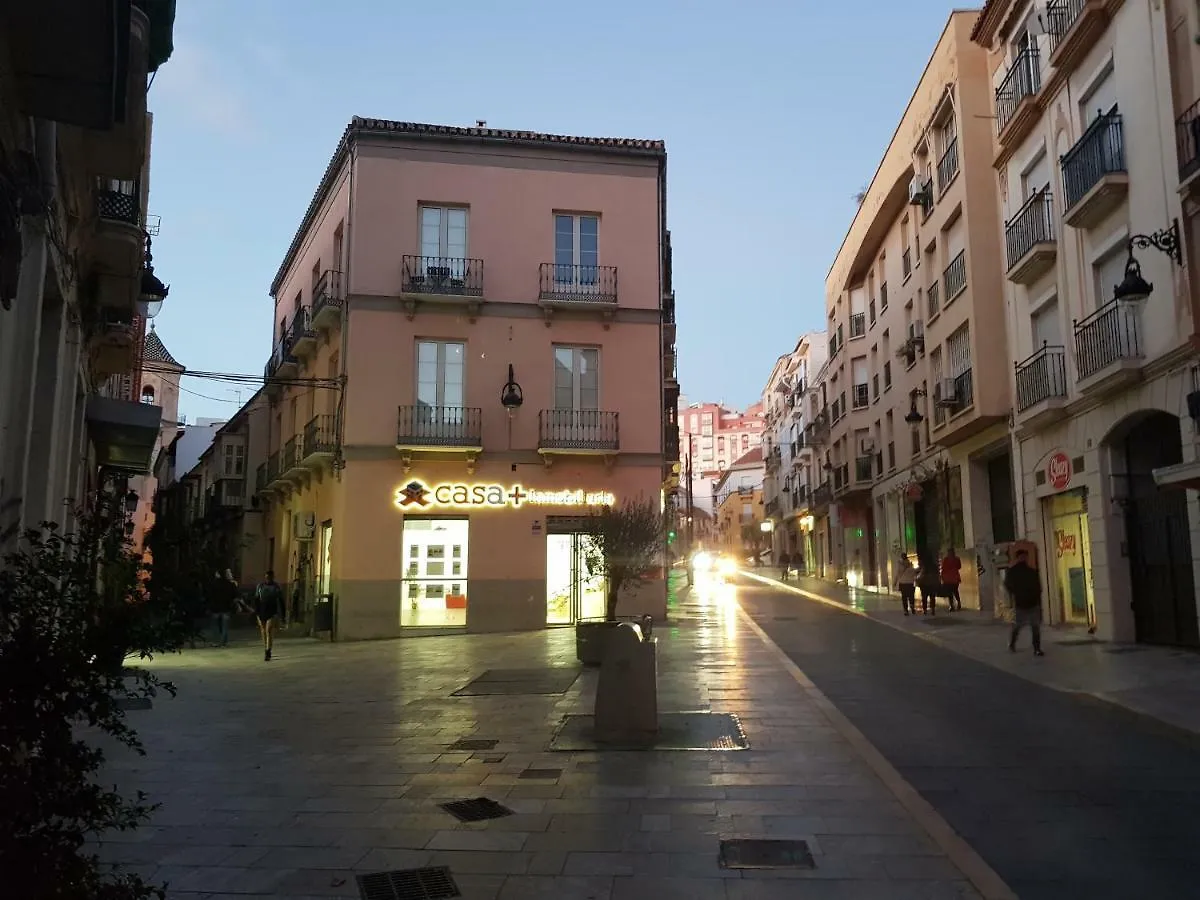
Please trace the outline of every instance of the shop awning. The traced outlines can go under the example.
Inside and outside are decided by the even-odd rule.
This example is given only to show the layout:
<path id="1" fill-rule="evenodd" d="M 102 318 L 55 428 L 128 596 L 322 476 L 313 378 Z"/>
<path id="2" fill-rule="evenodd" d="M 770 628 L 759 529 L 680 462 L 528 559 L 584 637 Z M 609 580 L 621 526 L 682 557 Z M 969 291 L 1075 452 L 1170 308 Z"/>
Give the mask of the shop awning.
<path id="1" fill-rule="evenodd" d="M 135 473 L 148 473 L 161 428 L 162 408 L 155 405 L 126 400 L 119 400 L 93 395 L 88 398 L 86 414 L 89 436 L 95 448 L 98 465 Z"/>
<path id="2" fill-rule="evenodd" d="M 1154 469 L 1152 473 L 1156 485 L 1161 488 L 1176 488 L 1200 490 L 1200 461 L 1192 461 Z"/>

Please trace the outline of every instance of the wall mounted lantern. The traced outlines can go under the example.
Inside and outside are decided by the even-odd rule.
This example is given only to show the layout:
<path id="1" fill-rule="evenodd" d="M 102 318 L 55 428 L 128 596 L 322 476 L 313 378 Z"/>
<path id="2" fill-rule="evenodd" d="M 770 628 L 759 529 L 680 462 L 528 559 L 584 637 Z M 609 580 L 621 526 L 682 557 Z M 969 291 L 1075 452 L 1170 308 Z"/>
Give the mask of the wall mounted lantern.
<path id="1" fill-rule="evenodd" d="M 523 404 L 523 393 L 520 385 L 515 381 L 513 364 L 509 363 L 508 368 L 508 380 L 502 388 L 500 399 L 502 406 L 508 410 L 510 415 Z"/>
<path id="2" fill-rule="evenodd" d="M 145 262 L 141 277 L 137 306 L 138 314 L 144 318 L 154 318 L 160 310 L 163 302 L 169 294 L 169 286 L 165 285 L 154 273 L 151 248 L 152 239 L 148 231 L 145 235 L 146 239 Z"/>
<path id="3" fill-rule="evenodd" d="M 1141 273 L 1140 265 L 1133 253 L 1135 248 L 1143 249 L 1154 248 L 1168 255 L 1176 265 L 1182 266 L 1182 253 L 1179 224 L 1176 218 L 1169 227 L 1149 235 L 1132 235 L 1128 241 L 1128 257 L 1123 281 L 1114 287 L 1114 300 L 1135 304 L 1145 301 L 1153 291 L 1153 285 L 1145 280 Z"/>

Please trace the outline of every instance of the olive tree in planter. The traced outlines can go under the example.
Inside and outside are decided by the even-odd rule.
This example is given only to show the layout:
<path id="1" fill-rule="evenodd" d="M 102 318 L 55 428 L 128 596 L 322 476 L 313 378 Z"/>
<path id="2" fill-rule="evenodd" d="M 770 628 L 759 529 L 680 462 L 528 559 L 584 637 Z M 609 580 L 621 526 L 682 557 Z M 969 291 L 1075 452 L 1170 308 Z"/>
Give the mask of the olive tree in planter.
<path id="1" fill-rule="evenodd" d="M 589 516 L 589 542 L 586 559 L 590 574 L 604 576 L 606 589 L 606 607 L 604 620 L 579 621 L 576 626 L 577 658 L 586 665 L 598 665 L 603 662 L 608 635 L 618 625 L 617 606 L 621 590 L 662 567 L 666 538 L 666 520 L 657 502 L 641 497 L 595 511 Z"/>

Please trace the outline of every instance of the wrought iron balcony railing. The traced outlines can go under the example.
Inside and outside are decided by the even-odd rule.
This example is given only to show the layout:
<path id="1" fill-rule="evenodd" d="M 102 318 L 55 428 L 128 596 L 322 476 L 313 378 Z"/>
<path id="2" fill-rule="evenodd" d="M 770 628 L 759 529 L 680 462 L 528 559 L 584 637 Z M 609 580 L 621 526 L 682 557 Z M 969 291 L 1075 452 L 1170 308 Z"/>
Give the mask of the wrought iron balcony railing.
<path id="1" fill-rule="evenodd" d="M 323 312 L 332 309 L 341 309 L 344 299 L 342 288 L 342 273 L 337 270 L 330 269 L 323 272 L 313 289 L 312 310 L 314 320 Z"/>
<path id="2" fill-rule="evenodd" d="M 1200 100 L 1194 103 L 1176 120 L 1175 128 L 1180 181 L 1184 181 L 1200 169 Z"/>
<path id="3" fill-rule="evenodd" d="M 927 304 L 928 310 L 927 319 L 931 319 L 938 315 L 940 308 L 940 285 L 938 281 L 934 281 L 928 288 L 927 295 Z"/>
<path id="4" fill-rule="evenodd" d="M 949 263 L 943 273 L 943 279 L 945 290 L 945 300 L 947 304 L 966 288 L 967 282 L 967 272 L 965 262 L 965 250 L 961 250 Z"/>
<path id="5" fill-rule="evenodd" d="M 1022 100 L 1036 95 L 1041 87 L 1040 56 L 1036 46 L 1028 46 L 1017 55 L 1000 86 L 996 89 L 995 96 L 998 130 L 1002 133 L 1012 119 Z"/>
<path id="6" fill-rule="evenodd" d="M 99 219 L 125 223 L 136 227 L 140 221 L 140 197 L 135 186 L 133 193 L 110 189 L 96 189 L 96 213 Z"/>
<path id="7" fill-rule="evenodd" d="M 1104 176 L 1126 171 L 1123 137 L 1122 118 L 1114 105 L 1111 111 L 1098 117 L 1063 157 L 1061 163 L 1063 177 L 1065 210 L 1071 210 Z"/>
<path id="8" fill-rule="evenodd" d="M 619 450 L 619 417 L 616 411 L 563 409 L 546 409 L 539 412 L 539 449 L 576 450 Z"/>
<path id="9" fill-rule="evenodd" d="M 315 455 L 333 453 L 336 448 L 336 440 L 335 417 L 331 414 L 317 414 L 305 426 L 303 434 L 303 457 L 307 459 Z"/>
<path id="10" fill-rule="evenodd" d="M 868 483 L 872 481 L 874 476 L 874 455 L 864 455 L 856 458 L 854 475 L 856 483 Z"/>
<path id="11" fill-rule="evenodd" d="M 300 448 L 296 437 L 292 437 L 285 442 L 280 459 L 280 468 L 281 474 L 286 474 L 294 469 L 299 468 L 300 464 Z"/>
<path id="12" fill-rule="evenodd" d="M 398 407 L 397 445 L 408 447 L 477 448 L 482 446 L 482 408 L 435 406 L 418 404 Z"/>
<path id="13" fill-rule="evenodd" d="M 473 297 L 483 297 L 483 261 L 479 259 L 449 257 L 404 255 L 402 259 L 402 292 L 410 294 Z"/>
<path id="14" fill-rule="evenodd" d="M 955 178 L 959 171 L 959 157 L 957 140 L 955 136 L 947 146 L 937 165 L 939 196 L 943 195 L 950 184 Z"/>
<path id="15" fill-rule="evenodd" d="M 1083 320 L 1074 323 L 1076 366 L 1079 380 L 1087 379 L 1120 360 L 1136 359 L 1141 356 L 1141 338 L 1136 307 L 1132 304 L 1124 304 L 1114 299 Z"/>
<path id="16" fill-rule="evenodd" d="M 968 367 L 954 377 L 955 393 L 955 401 L 954 412 L 960 411 L 972 406 L 974 402 L 973 383 L 973 369 Z"/>
<path id="17" fill-rule="evenodd" d="M 1087 4 L 1087 0 L 1049 0 L 1046 7 L 1046 29 L 1049 36 L 1049 43 L 1051 54 L 1055 50 L 1069 32 Z"/>
<path id="18" fill-rule="evenodd" d="M 865 336 L 866 332 L 866 318 L 865 313 L 852 313 L 850 316 L 850 338 L 857 338 Z"/>
<path id="19" fill-rule="evenodd" d="M 1066 396 L 1066 380 L 1065 347 L 1045 344 L 1023 361 L 1015 364 L 1015 382 L 1018 412 L 1022 412 L 1048 399 Z"/>
<path id="20" fill-rule="evenodd" d="M 280 453 L 277 451 L 269 455 L 267 463 L 267 483 L 268 485 L 278 480 L 280 473 Z"/>
<path id="21" fill-rule="evenodd" d="M 617 266 L 579 265 L 566 265 L 544 262 L 540 267 L 539 280 L 539 297 L 542 301 L 616 304 L 618 292 Z"/>
<path id="22" fill-rule="evenodd" d="M 1005 223 L 1005 233 L 1007 257 L 1007 263 L 1010 269 L 1036 245 L 1055 241 L 1052 201 L 1052 196 L 1049 190 L 1043 189 L 1032 194 L 1017 213 Z"/>
<path id="23" fill-rule="evenodd" d="M 869 386 L 865 383 L 853 385 L 852 392 L 852 404 L 854 409 L 862 409 L 867 407 L 870 401 L 869 396 Z"/>

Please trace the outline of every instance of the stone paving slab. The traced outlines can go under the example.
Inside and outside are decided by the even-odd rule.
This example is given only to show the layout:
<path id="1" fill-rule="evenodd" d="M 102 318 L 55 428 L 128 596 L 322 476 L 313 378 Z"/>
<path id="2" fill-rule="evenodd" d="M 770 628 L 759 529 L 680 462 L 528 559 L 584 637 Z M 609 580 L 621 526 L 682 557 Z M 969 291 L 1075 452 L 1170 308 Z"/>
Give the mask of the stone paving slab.
<path id="1" fill-rule="evenodd" d="M 424 866 L 450 866 L 463 897 L 478 900 L 565 900 L 845 898 L 976 898 L 980 895 L 743 617 L 729 592 L 691 596 L 679 610 L 688 622 L 657 628 L 661 711 L 714 711 L 738 716 L 751 747 L 741 751 L 552 752 L 548 745 L 565 717 L 590 714 L 598 673 L 584 670 L 564 694 L 452 697 L 463 686 L 487 671 L 575 668 L 573 631 L 566 629 L 511 635 L 458 635 L 355 644 L 286 643 L 269 664 L 250 648 L 200 649 L 154 662 L 154 668 L 179 686 L 179 695 L 129 715 L 146 742 L 146 757 L 113 754 L 105 774 L 127 789 L 141 788 L 162 805 L 149 827 L 103 841 L 101 857 L 170 884 L 169 897 L 187 900 L 258 896 L 301 898 L 357 897 L 356 874 Z M 721 837 L 791 838 L 808 841 L 817 865 L 813 870 L 727 870 L 717 862 Z M 478 823 L 460 823 L 437 804 L 483 796 L 506 805 L 514 815 Z M 497 741 L 491 750 L 450 749 L 463 739 Z M 561 769 L 534 779 L 520 777 L 529 769 Z"/>
<path id="2" fill-rule="evenodd" d="M 744 570 L 745 577 L 811 596 L 937 644 L 1020 677 L 1057 690 L 1090 696 L 1138 715 L 1158 720 L 1166 727 L 1200 740 L 1200 653 L 1187 649 L 1114 643 L 1094 640 L 1078 627 L 1044 627 L 1042 637 L 1047 656 L 1036 660 L 1029 653 L 1029 634 L 1022 634 L 1020 652 L 1013 654 L 1007 650 L 1008 623 L 971 609 L 948 613 L 941 598 L 937 616 L 903 616 L 898 595 L 850 588 L 846 585 L 816 578 L 794 577 L 785 583 L 763 570 Z"/>

